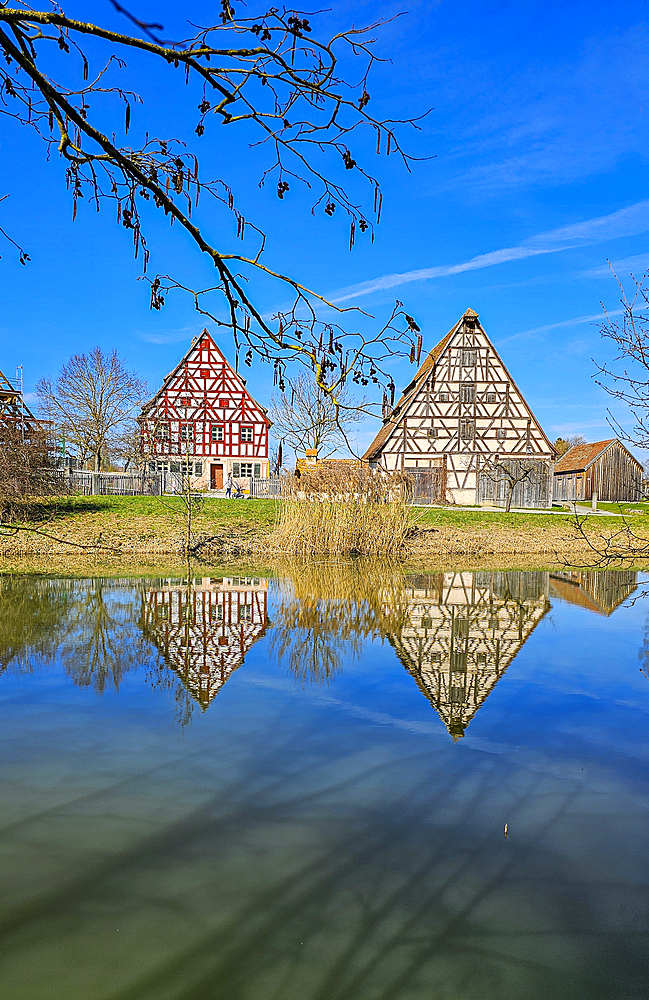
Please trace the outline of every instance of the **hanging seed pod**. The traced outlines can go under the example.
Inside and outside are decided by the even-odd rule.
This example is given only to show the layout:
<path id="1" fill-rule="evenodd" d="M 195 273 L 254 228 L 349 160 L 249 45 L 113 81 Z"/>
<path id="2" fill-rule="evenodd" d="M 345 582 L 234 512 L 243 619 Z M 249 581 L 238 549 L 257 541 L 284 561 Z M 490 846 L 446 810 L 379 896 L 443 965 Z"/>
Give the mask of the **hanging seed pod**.
<path id="1" fill-rule="evenodd" d="M 423 340 L 422 336 L 420 333 L 417 338 L 416 357 L 416 363 L 419 364 Z"/>
<path id="2" fill-rule="evenodd" d="M 352 221 L 350 228 L 350 241 L 349 246 L 350 252 L 354 246 L 355 238 L 355 223 Z"/>
<path id="3" fill-rule="evenodd" d="M 131 109 L 129 104 L 127 101 L 125 112 L 125 132 L 128 133 L 130 125 Z"/>
<path id="4" fill-rule="evenodd" d="M 410 353 L 409 357 L 410 363 L 414 363 L 415 359 L 415 347 L 414 345 L 415 344 L 411 345 Z"/>
<path id="5" fill-rule="evenodd" d="M 377 139 L 376 154 L 378 155 L 380 154 L 381 136 L 381 132 L 380 128 L 377 128 Z"/>
<path id="6" fill-rule="evenodd" d="M 383 195 L 382 197 L 382 192 L 379 192 L 378 200 L 377 221 L 377 225 L 380 221 L 381 214 Z"/>

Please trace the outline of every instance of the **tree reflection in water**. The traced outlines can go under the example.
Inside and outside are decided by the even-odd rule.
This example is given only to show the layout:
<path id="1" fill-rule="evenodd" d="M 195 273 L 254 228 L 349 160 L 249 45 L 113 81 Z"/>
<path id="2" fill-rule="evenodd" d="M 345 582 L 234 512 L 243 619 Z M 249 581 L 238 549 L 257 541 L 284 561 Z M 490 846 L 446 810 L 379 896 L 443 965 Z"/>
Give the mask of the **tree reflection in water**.
<path id="1" fill-rule="evenodd" d="M 56 647 L 57 639 L 67 612 L 73 586 L 69 581 L 54 580 L 7 575 L 0 577 L 0 672 L 9 667 L 20 671 L 31 670 L 36 657 L 41 663 L 50 659 Z"/>
<path id="2" fill-rule="evenodd" d="M 58 641 L 58 652 L 67 675 L 80 687 L 91 687 L 100 695 L 107 690 L 117 691 L 125 675 L 137 669 L 151 657 L 151 647 L 143 635 L 134 615 L 134 593 L 141 589 L 141 584 L 129 582 L 93 579 L 78 588 L 66 616 L 64 630 Z"/>
<path id="3" fill-rule="evenodd" d="M 152 650 L 137 624 L 134 614 L 134 595 L 139 583 L 98 579 L 84 580 L 53 580 L 29 577 L 2 577 L 0 581 L 0 668 L 29 669 L 37 657 L 40 666 L 58 660 L 75 685 L 90 688 L 100 694 L 107 690 L 117 690 L 126 673 L 136 669 L 151 656 Z"/>
<path id="4" fill-rule="evenodd" d="M 271 650 L 281 664 L 302 684 L 326 684 L 341 670 L 345 659 L 358 659 L 368 640 L 385 637 L 401 627 L 407 616 L 407 594 L 406 579 L 401 568 L 384 560 L 365 560 L 346 563 L 288 564 L 280 581 L 280 604 L 271 635 Z"/>

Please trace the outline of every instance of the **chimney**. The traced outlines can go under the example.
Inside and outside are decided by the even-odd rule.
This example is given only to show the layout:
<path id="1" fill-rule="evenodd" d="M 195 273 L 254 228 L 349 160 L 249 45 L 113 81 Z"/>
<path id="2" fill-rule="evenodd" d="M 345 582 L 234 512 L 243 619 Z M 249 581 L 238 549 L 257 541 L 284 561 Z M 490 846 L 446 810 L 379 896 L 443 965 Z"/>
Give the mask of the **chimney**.
<path id="1" fill-rule="evenodd" d="M 305 451 L 305 457 L 307 466 L 312 466 L 312 467 L 317 465 L 317 449 L 310 449 Z"/>

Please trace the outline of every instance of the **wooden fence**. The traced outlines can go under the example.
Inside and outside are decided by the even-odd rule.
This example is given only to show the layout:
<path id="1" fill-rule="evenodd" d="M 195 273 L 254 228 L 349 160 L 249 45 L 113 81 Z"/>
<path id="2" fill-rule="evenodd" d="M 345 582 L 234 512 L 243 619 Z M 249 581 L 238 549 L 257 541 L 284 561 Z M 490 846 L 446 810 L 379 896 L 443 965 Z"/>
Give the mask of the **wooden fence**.
<path id="1" fill-rule="evenodd" d="M 83 495 L 150 495 L 159 496 L 166 490 L 162 475 L 157 473 L 138 473 L 134 474 L 118 473 L 101 473 L 77 470 L 59 470 L 58 473 L 62 486 L 71 492 Z"/>

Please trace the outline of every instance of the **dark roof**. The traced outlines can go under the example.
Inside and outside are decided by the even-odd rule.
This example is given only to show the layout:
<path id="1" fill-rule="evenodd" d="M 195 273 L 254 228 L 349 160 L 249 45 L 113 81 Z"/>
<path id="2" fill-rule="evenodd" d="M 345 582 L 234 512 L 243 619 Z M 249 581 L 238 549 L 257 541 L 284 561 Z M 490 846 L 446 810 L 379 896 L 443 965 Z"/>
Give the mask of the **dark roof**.
<path id="1" fill-rule="evenodd" d="M 401 398 L 393 409 L 372 443 L 362 457 L 366 460 L 371 460 L 380 452 L 393 430 L 398 425 L 401 412 L 411 399 L 430 370 L 437 361 L 448 344 L 453 334 L 465 317 L 478 317 L 474 310 L 468 309 L 463 316 L 430 352 L 411 381 L 403 391 Z"/>
<path id="2" fill-rule="evenodd" d="M 555 464 L 554 470 L 555 474 L 569 472 L 583 472 L 591 465 L 610 447 L 615 444 L 624 449 L 630 457 L 640 465 L 632 454 L 616 438 L 574 446 Z"/>

